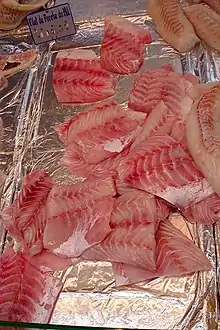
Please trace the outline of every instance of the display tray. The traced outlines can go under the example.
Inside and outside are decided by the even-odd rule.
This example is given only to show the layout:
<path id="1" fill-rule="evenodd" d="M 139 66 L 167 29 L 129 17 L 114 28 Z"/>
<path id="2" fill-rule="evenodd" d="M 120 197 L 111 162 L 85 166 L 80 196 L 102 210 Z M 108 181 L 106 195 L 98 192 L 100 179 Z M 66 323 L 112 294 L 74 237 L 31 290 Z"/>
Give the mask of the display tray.
<path id="1" fill-rule="evenodd" d="M 181 278 L 157 279 L 147 284 L 143 283 L 116 288 L 110 262 L 82 262 L 64 272 L 55 275 L 61 276 L 65 284 L 62 292 L 55 307 L 51 323 L 56 324 L 80 326 L 114 328 L 163 329 L 217 329 L 218 325 L 217 304 L 217 275 L 216 270 L 219 247 L 215 240 L 219 234 L 217 227 L 187 224 L 177 215 L 173 215 L 173 221 L 191 236 L 194 241 L 206 254 L 213 266 L 212 271 Z M 57 53 L 60 49 L 75 48 L 85 48 L 94 50 L 98 56 L 103 33 L 103 20 L 95 20 L 91 22 L 84 22 L 78 25 L 78 31 L 72 40 L 54 43 L 37 47 L 41 55 L 31 69 L 16 75 L 12 78 L 5 95 L 0 91 L 1 103 L 0 114 L 3 120 L 5 128 L 5 141 L 1 155 L 1 167 L 8 175 L 2 196 L 2 207 L 11 202 L 21 187 L 23 178 L 29 172 L 37 168 L 42 168 L 48 172 L 57 183 L 68 183 L 75 182 L 81 179 L 71 174 L 64 168 L 60 166 L 59 161 L 64 151 L 64 146 L 59 140 L 54 128 L 56 124 L 83 110 L 86 106 L 69 106 L 58 103 L 53 89 L 52 76 L 54 61 Z M 202 82 L 219 80 L 217 55 L 207 50 L 201 43 L 191 52 L 182 56 L 161 40 L 155 31 L 149 17 L 140 14 L 126 17 L 142 27 L 149 27 L 154 41 L 146 47 L 146 54 L 144 63 L 138 74 L 150 68 L 155 68 L 170 63 L 178 73 L 192 72 L 198 76 Z M 137 74 L 119 77 L 116 94 L 113 98 L 125 107 L 129 91 Z M 6 242 L 3 228 L 1 229 L 2 245 Z M 29 45 L 18 42 L 17 47 L 29 47 Z"/>

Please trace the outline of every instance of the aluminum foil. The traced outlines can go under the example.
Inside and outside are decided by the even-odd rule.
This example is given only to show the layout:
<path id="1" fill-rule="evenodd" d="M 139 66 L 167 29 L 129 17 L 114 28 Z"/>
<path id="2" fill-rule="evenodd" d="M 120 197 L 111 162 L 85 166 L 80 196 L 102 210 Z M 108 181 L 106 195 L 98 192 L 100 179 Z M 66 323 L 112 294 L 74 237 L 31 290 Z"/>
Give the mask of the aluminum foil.
<path id="1" fill-rule="evenodd" d="M 54 129 L 55 124 L 62 122 L 67 118 L 85 108 L 62 105 L 57 102 L 53 89 L 52 80 L 52 73 L 55 56 L 59 50 L 72 47 L 89 48 L 98 53 L 100 44 L 103 34 L 103 19 L 98 19 L 107 14 L 125 14 L 129 19 L 137 24 L 150 28 L 154 40 L 151 45 L 147 46 L 145 61 L 141 71 L 164 64 L 171 63 L 178 72 L 192 72 L 199 76 L 202 82 L 220 80 L 219 73 L 219 58 L 215 53 L 207 50 L 202 44 L 189 54 L 181 55 L 163 42 L 155 31 L 151 22 L 145 11 L 146 0 L 133 1 L 105 0 L 100 4 L 95 0 L 83 0 L 74 5 L 72 0 L 68 0 L 78 23 L 78 32 L 71 40 L 43 45 L 37 48 L 41 54 L 35 64 L 30 69 L 11 77 L 8 89 L 4 92 L 0 92 L 0 114 L 3 119 L 5 130 L 4 150 L 0 152 L 0 166 L 8 176 L 2 196 L 2 207 L 6 205 L 12 201 L 16 192 L 21 188 L 23 177 L 32 170 L 39 167 L 45 169 L 59 183 L 69 183 L 80 179 L 71 174 L 59 165 L 59 160 L 64 150 L 63 145 L 58 139 Z M 148 284 L 142 283 L 127 287 L 116 288 L 110 263 L 98 262 L 82 262 L 59 275 L 66 282 L 53 314 L 51 323 L 82 326 L 152 329 L 209 329 L 214 330 L 218 328 L 218 300 L 217 277 L 220 271 L 216 261 L 220 259 L 220 228 L 211 226 L 187 225 L 187 232 L 206 254 L 213 266 L 212 271 L 183 278 L 157 279 Z M 21 36 L 17 35 L 12 41 L 8 35 L 1 39 L 0 52 L 12 51 L 16 48 L 29 48 L 32 43 L 27 33 L 25 41 L 21 41 Z M 128 97 L 128 92 L 136 75 L 120 77 L 115 98 L 120 104 L 126 104 Z M 4 244 L 4 230 L 0 228 L 0 233 Z M 172 220 L 177 221 L 177 214 Z"/>

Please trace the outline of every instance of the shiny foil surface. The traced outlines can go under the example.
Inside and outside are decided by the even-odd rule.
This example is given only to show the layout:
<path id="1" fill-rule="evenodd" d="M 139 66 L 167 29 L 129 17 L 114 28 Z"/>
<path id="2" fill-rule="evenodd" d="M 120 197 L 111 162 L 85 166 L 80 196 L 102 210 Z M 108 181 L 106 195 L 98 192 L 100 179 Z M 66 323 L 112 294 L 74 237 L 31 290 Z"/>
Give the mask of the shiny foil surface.
<path id="1" fill-rule="evenodd" d="M 55 124 L 62 122 L 74 114 L 84 110 L 85 106 L 69 106 L 59 104 L 53 91 L 52 76 L 53 66 L 56 55 L 60 49 L 73 48 L 88 48 L 94 50 L 98 55 L 103 33 L 103 17 L 107 14 L 123 14 L 138 25 L 145 27 L 149 27 L 154 41 L 146 47 L 146 55 L 141 71 L 171 63 L 176 70 L 181 73 L 191 72 L 200 77 L 201 82 L 215 81 L 220 80 L 220 57 L 200 43 L 192 52 L 183 55 L 178 53 L 160 39 L 154 28 L 150 18 L 146 15 L 146 1 L 118 0 L 104 0 L 101 5 L 97 0 L 87 0 L 77 1 L 69 0 L 77 26 L 78 31 L 75 36 L 55 43 L 41 45 L 35 48 L 41 53 L 32 67 L 9 78 L 9 87 L 5 90 L 0 92 L 0 113 L 5 129 L 4 140 L 0 150 L 0 167 L 8 175 L 2 194 L 1 203 L 3 207 L 11 202 L 22 186 L 23 177 L 32 170 L 38 168 L 43 168 L 54 178 L 57 183 L 69 183 L 80 180 L 59 165 L 59 161 L 64 151 L 64 146 L 59 140 L 54 129 Z M 206 226 L 186 224 L 179 215 L 173 214 L 171 221 L 189 235 L 206 254 L 213 266 L 212 271 L 182 278 L 157 279 L 147 284 L 143 283 L 130 286 L 116 287 L 110 262 L 82 262 L 57 275 L 62 277 L 65 284 L 55 308 L 51 322 L 64 325 L 127 328 L 154 329 L 208 329 L 213 330 L 218 329 L 218 296 L 217 277 L 219 277 L 220 243 L 220 226 Z M 32 42 L 26 29 L 26 34 L 12 36 L 6 35 L 0 39 L 0 54 L 16 50 L 30 48 Z M 116 95 L 114 99 L 123 105 L 127 104 L 128 94 L 136 75 L 119 76 Z M 0 227 L 1 241 L 3 247 L 5 239 L 4 229 Z M 60 0 L 56 4 L 64 2 Z"/>

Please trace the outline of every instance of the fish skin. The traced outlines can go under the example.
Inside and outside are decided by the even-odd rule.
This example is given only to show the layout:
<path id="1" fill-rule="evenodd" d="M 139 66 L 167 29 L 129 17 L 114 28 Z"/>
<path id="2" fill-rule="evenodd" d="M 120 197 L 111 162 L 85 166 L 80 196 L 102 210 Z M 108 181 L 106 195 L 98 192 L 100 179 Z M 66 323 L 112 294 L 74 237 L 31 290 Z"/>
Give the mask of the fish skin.
<path id="1" fill-rule="evenodd" d="M 9 77 L 31 66 L 32 63 L 37 59 L 38 53 L 33 49 L 29 49 L 24 51 L 7 55 L 0 55 L 0 73 L 4 74 L 5 78 Z M 18 65 L 15 67 L 11 68 L 7 68 L 7 64 L 11 64 L 9 63 L 15 63 Z"/>
<path id="2" fill-rule="evenodd" d="M 114 197 L 116 193 L 113 178 L 93 178 L 84 181 L 75 185 L 67 185 L 55 186 L 52 190 L 45 205 L 47 217 L 47 220 L 44 232 L 43 242 L 44 248 L 59 256 L 71 258 L 76 258 L 80 256 L 84 250 L 93 245 L 98 243 L 104 239 L 111 230 L 109 225 L 111 213 L 114 205 Z"/>
<path id="3" fill-rule="evenodd" d="M 151 224 L 139 225 L 140 226 L 132 225 L 125 227 L 116 227 L 103 241 L 96 245 L 86 250 L 80 257 L 85 260 L 119 262 L 125 263 L 133 266 L 138 267 L 149 270 L 155 270 L 156 266 L 155 261 L 155 248 L 156 246 L 154 232 L 154 225 L 152 222 Z"/>
<path id="4" fill-rule="evenodd" d="M 102 67 L 107 70 L 114 73 L 121 74 L 128 74 L 137 72 L 141 66 L 144 60 L 145 50 L 145 44 L 149 44 L 152 40 L 150 33 L 147 29 L 143 29 L 132 23 L 126 19 L 118 16 L 111 15 L 105 18 L 104 34 L 104 38 L 101 45 L 100 54 L 100 59 Z"/>
<path id="5" fill-rule="evenodd" d="M 218 14 L 208 7 L 204 5 L 200 4 L 195 4 L 184 9 L 184 12 L 189 21 L 191 22 L 194 27 L 195 31 L 199 38 L 206 42 L 208 45 L 215 49 L 215 50 L 220 51 L 220 30 L 219 32 L 220 17 Z"/>
<path id="6" fill-rule="evenodd" d="M 203 252 L 186 236 L 179 230 L 172 225 L 170 221 L 166 220 L 161 222 L 158 230 L 156 234 L 157 248 L 156 247 L 157 261 L 157 276 L 161 276 L 168 277 L 189 275 L 198 271 L 206 271 L 211 270 L 212 267 L 211 264 Z M 178 249 L 176 248 L 178 245 Z"/>
<path id="7" fill-rule="evenodd" d="M 53 83 L 54 89 L 58 102 L 66 104 L 87 104 L 103 100 L 112 96 L 115 94 L 116 80 L 114 76 L 101 67 L 100 61 L 92 50 L 72 50 L 71 53 L 63 52 L 58 53 L 55 62 L 53 70 Z M 80 53 L 81 58 L 78 57 Z"/>
<path id="8" fill-rule="evenodd" d="M 215 223 L 220 221 L 220 199 L 218 195 L 217 194 L 213 194 L 200 202 L 193 205 L 185 209 L 180 210 L 182 214 L 185 218 L 188 221 L 192 223 L 198 223 L 204 225 L 211 225 Z"/>
<path id="9" fill-rule="evenodd" d="M 0 317 L 1 321 L 44 323 L 49 323 L 57 299 L 62 288 L 60 280 L 54 277 L 49 273 L 43 273 L 33 266 L 26 260 L 26 256 L 20 253 L 15 253 L 11 247 L 7 247 L 1 255 L 0 258 Z"/>
<path id="10" fill-rule="evenodd" d="M 167 135 L 156 135 L 147 138 L 134 148 L 120 163 L 117 170 L 119 178 L 122 182 L 135 188 L 143 190 L 160 197 L 166 200 L 177 207 L 186 206 L 192 203 L 198 202 L 213 193 L 213 190 L 203 176 L 193 161 L 180 144 L 171 137 Z"/>
<path id="11" fill-rule="evenodd" d="M 219 171 L 220 159 L 220 136 L 219 132 L 220 122 L 219 110 L 220 100 L 220 83 L 205 92 L 199 100 L 195 102 L 187 119 L 186 126 L 186 135 L 188 148 L 191 155 L 197 165 L 215 192 L 220 196 L 220 187 L 219 183 L 220 177 Z"/>
<path id="12" fill-rule="evenodd" d="M 75 116 L 63 124 L 56 125 L 56 129 L 61 140 L 67 144 L 67 146 L 73 142 L 77 144 L 84 159 L 89 164 L 97 164 L 104 160 L 121 152 L 132 143 L 140 131 L 141 127 L 146 115 L 141 113 L 136 113 L 129 109 L 123 109 L 119 104 L 114 101 L 106 101 L 90 107 L 85 111 Z"/>
<path id="13" fill-rule="evenodd" d="M 181 6 L 179 0 L 149 0 L 147 9 L 149 14 L 152 18 L 156 27 L 157 31 L 164 40 L 179 52 L 184 53 L 190 51 L 199 41 L 199 40 L 195 33 L 194 29 L 192 25 L 185 16 Z"/>
<path id="14" fill-rule="evenodd" d="M 150 114 L 160 101 L 164 101 L 163 102 L 177 117 L 184 118 L 187 116 L 192 104 L 192 100 L 188 96 L 186 93 L 186 81 L 187 83 L 187 88 L 191 84 L 184 76 L 174 72 L 171 66 L 167 65 L 155 69 L 151 69 L 146 71 L 136 78 L 130 94 L 128 105 L 129 108 L 135 111 L 140 111 L 145 113 Z"/>
<path id="15" fill-rule="evenodd" d="M 83 158 L 79 149 L 77 145 L 72 143 L 71 145 L 67 147 L 63 156 L 60 161 L 61 165 L 66 167 L 69 171 L 76 175 L 83 176 L 81 177 L 87 178 L 93 175 L 97 176 L 101 176 L 101 177 L 110 175 L 115 176 L 117 172 L 117 168 L 119 164 L 123 157 L 127 155 L 129 150 L 129 147 L 125 149 L 120 153 L 116 155 L 104 160 L 97 164 L 88 164 Z"/>
<path id="16" fill-rule="evenodd" d="M 40 252 L 42 248 L 41 238 L 44 228 L 46 219 L 42 208 L 53 185 L 53 181 L 45 171 L 38 169 L 25 176 L 23 188 L 14 202 L 2 211 L 1 218 L 5 227 L 16 240 L 19 243 L 33 255 Z"/>

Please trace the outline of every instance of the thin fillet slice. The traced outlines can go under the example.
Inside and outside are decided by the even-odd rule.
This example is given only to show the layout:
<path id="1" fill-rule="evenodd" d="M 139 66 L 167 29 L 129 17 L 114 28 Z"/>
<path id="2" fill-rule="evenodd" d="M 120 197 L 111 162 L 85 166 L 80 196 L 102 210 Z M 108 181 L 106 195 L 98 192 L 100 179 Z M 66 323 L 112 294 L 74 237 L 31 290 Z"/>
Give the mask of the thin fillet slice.
<path id="1" fill-rule="evenodd" d="M 144 29 L 132 23 L 128 20 L 124 18 L 117 16 L 112 15 L 105 18 L 104 34 L 104 38 L 101 45 L 100 54 L 100 59 L 102 67 L 108 71 L 120 74 L 125 74 L 134 73 L 138 71 L 144 60 L 145 50 L 145 44 L 149 44 L 152 40 L 148 29 Z"/>
<path id="2" fill-rule="evenodd" d="M 41 251 L 42 247 L 41 240 L 46 220 L 42 208 L 53 185 L 53 182 L 47 173 L 40 169 L 39 169 L 32 172 L 25 177 L 23 188 L 13 203 L 2 212 L 1 216 L 4 225 L 9 232 L 24 248 L 28 248 L 31 255 L 33 255 Z"/>
<path id="3" fill-rule="evenodd" d="M 141 130 L 141 125 L 147 115 L 140 113 L 136 113 L 129 109 L 123 109 L 119 104 L 114 101 L 107 101 L 90 107 L 85 111 L 72 118 L 63 124 L 56 125 L 56 129 L 62 141 L 64 141 L 68 145 L 73 142 L 77 144 L 85 161 L 90 164 L 96 164 L 104 160 L 121 152 L 133 142 L 135 138 Z"/>
<path id="4" fill-rule="evenodd" d="M 156 29 L 163 39 L 175 49 L 182 53 L 190 51 L 199 41 L 198 37 L 196 35 L 193 27 L 191 23 L 187 19 L 184 14 L 179 0 L 149 0 L 148 5 L 148 13 L 152 18 L 156 26 Z"/>
<path id="5" fill-rule="evenodd" d="M 201 84 L 197 84 L 193 86 L 188 89 L 187 88 L 187 93 L 190 98 L 194 101 L 198 100 L 203 94 L 203 93 L 207 91 L 216 85 L 218 84 L 216 83 L 203 83 Z"/>
<path id="6" fill-rule="evenodd" d="M 206 42 L 210 46 L 218 51 L 220 51 L 220 32 L 219 27 L 220 21 L 220 17 L 218 14 L 208 7 L 201 4 L 195 4 L 184 9 L 185 14 L 188 19 L 192 24 L 199 38 Z"/>
<path id="7" fill-rule="evenodd" d="M 21 254 L 16 254 L 11 247 L 7 247 L 4 252 L 0 257 L 0 317 L 1 321 L 16 322 L 41 323 L 49 323 L 54 308 L 60 292 L 62 288 L 62 284 L 59 279 L 54 277 L 49 273 L 43 273 L 33 266 L 26 260 L 26 256 Z"/>
<path id="8" fill-rule="evenodd" d="M 219 170 L 220 162 L 220 115 L 219 111 L 220 101 L 220 84 L 219 84 L 206 91 L 203 95 L 193 106 L 186 123 L 186 133 L 188 149 L 195 162 L 215 192 L 220 196 L 220 174 Z"/>
<path id="9" fill-rule="evenodd" d="M 211 270 L 212 267 L 211 264 L 203 252 L 188 238 L 181 231 L 176 228 L 167 220 L 162 222 L 161 222 L 158 230 L 156 234 L 157 248 L 157 276 L 173 277 L 174 276 L 182 276 L 193 273 L 199 271 L 206 271 Z"/>
<path id="10" fill-rule="evenodd" d="M 131 225 L 127 227 L 116 227 L 103 241 L 96 245 L 88 249 L 82 254 L 81 258 L 87 260 L 105 261 L 118 262 L 129 264 L 136 267 L 141 267 L 141 268 L 154 271 L 156 266 L 155 263 L 155 245 L 154 224 L 154 223 L 136 226 Z"/>
<path id="11" fill-rule="evenodd" d="M 191 84 L 184 76 L 174 72 L 170 65 L 166 65 L 159 68 L 153 69 L 146 71 L 136 78 L 130 94 L 128 105 L 132 110 L 136 111 L 140 111 L 148 114 L 152 112 L 159 102 L 163 101 L 164 103 L 177 117 L 184 118 L 186 117 L 192 105 L 192 101 L 186 93 L 186 88 Z"/>
<path id="12" fill-rule="evenodd" d="M 102 68 L 99 60 L 94 52 L 90 50 L 75 50 L 61 51 L 57 55 L 53 71 L 53 84 L 56 96 L 59 102 L 63 103 L 78 104 L 85 104 L 100 101 L 112 96 L 115 94 L 115 90 L 116 82 L 114 77 L 109 72 Z"/>
<path id="13" fill-rule="evenodd" d="M 104 239 L 111 230 L 109 225 L 111 213 L 113 209 L 114 201 L 113 196 L 116 194 L 112 177 L 100 179 L 100 178 L 88 180 L 74 185 L 55 186 L 50 195 L 45 206 L 46 209 L 47 219 L 43 240 L 44 248 L 52 252 L 57 255 L 65 257 L 74 258 L 78 257 L 88 248 L 93 245 L 98 243 Z"/>
<path id="14" fill-rule="evenodd" d="M 11 76 L 17 73 L 18 72 L 23 70 L 31 66 L 32 63 L 36 60 L 37 56 L 37 52 L 33 49 L 27 49 L 29 50 L 21 51 L 21 52 L 8 55 L 0 55 L 0 70 L 4 75 L 6 78 Z"/>
<path id="15" fill-rule="evenodd" d="M 189 207 L 185 209 L 180 210 L 186 220 L 192 223 L 198 223 L 204 225 L 211 225 L 219 221 L 220 221 L 220 199 L 218 195 L 216 194 L 210 195 L 212 196 L 206 198 L 198 203 L 194 204 Z"/>
<path id="16" fill-rule="evenodd" d="M 156 135 L 147 138 L 138 145 L 123 159 L 118 167 L 119 180 L 124 183 L 139 189 L 141 189 L 156 195 L 164 199 L 178 207 L 184 206 L 185 207 L 192 203 L 198 202 L 211 194 L 213 190 L 203 176 L 193 161 L 180 144 L 171 137 L 166 135 Z"/>
<path id="17" fill-rule="evenodd" d="M 163 101 L 160 101 L 145 120 L 142 129 L 135 140 L 132 144 L 130 150 L 131 150 L 137 145 L 148 137 L 157 134 L 170 134 L 172 130 L 174 124 L 177 118 L 177 116 L 165 105 Z"/>
<path id="18" fill-rule="evenodd" d="M 60 161 L 60 163 L 64 166 L 71 172 L 76 175 L 78 175 L 87 178 L 93 175 L 98 176 L 106 176 L 111 175 L 115 176 L 117 168 L 121 160 L 128 154 L 129 148 L 124 149 L 121 153 L 104 160 L 102 162 L 95 164 L 88 164 L 84 159 L 77 144 L 71 143 L 66 149 L 64 154 Z"/>

